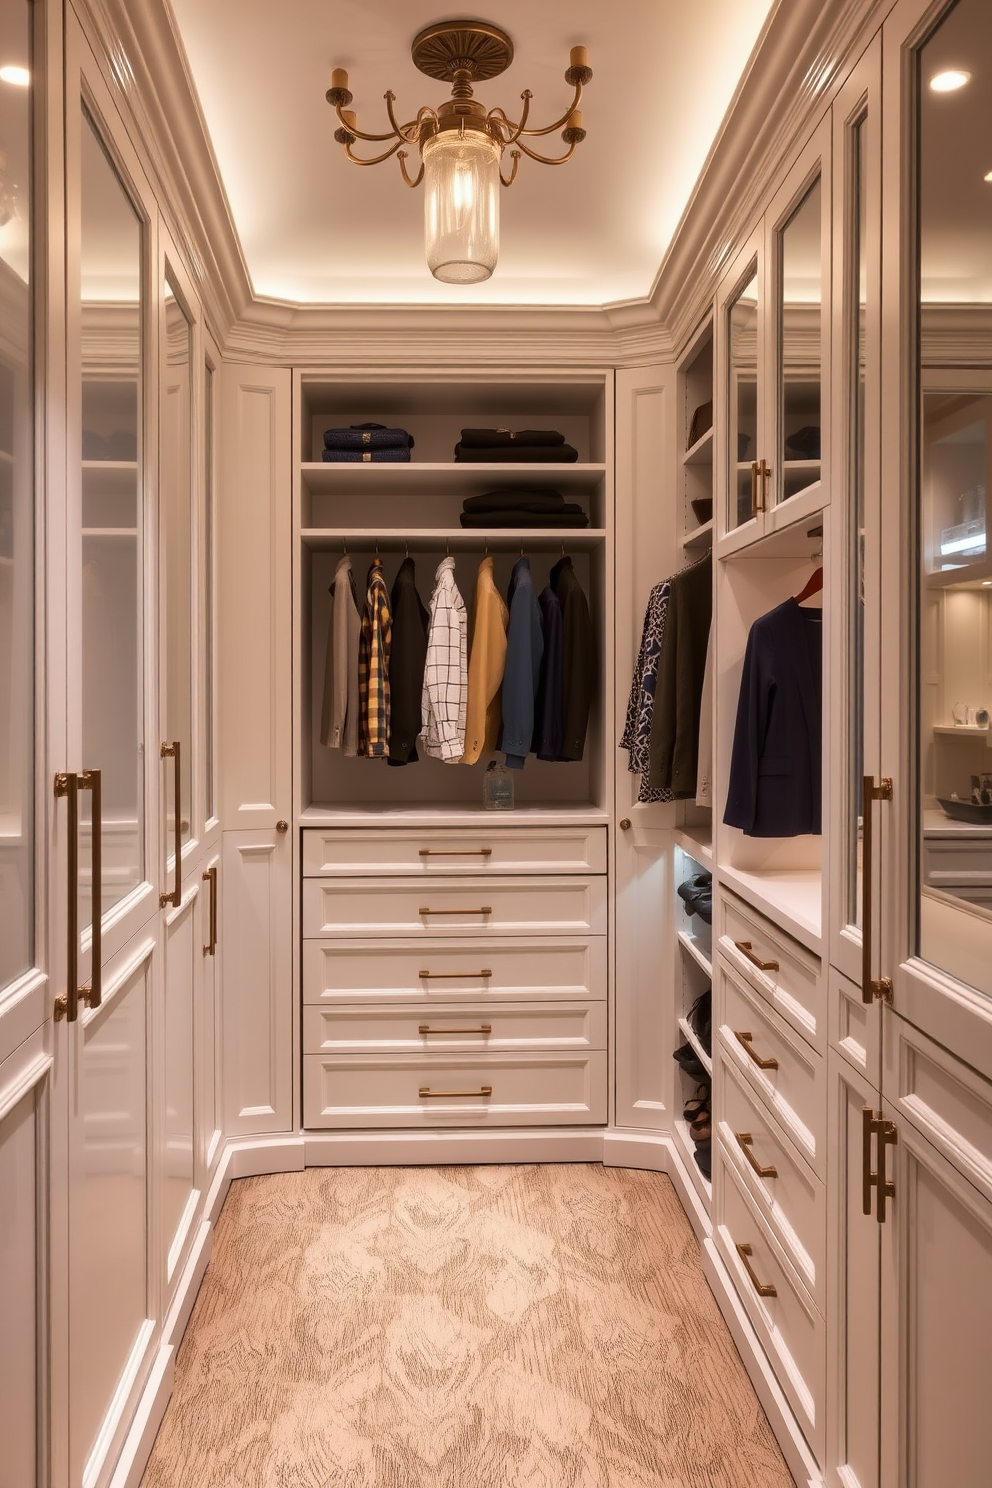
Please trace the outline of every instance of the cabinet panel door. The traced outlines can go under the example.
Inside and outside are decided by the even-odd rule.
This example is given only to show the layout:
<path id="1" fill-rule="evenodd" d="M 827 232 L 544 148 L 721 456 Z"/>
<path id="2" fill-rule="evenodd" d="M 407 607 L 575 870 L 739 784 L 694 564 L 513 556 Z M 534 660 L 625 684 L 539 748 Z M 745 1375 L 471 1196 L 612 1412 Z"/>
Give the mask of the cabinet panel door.
<path id="1" fill-rule="evenodd" d="M 827 1310 L 834 1324 L 827 1332 L 827 1382 L 826 1469 L 828 1483 L 844 1488 L 879 1488 L 879 1404 L 880 1228 L 875 1212 L 864 1214 L 864 1109 L 878 1110 L 878 1092 L 833 1049 L 828 1052 L 828 1131 L 827 1276 L 830 1299 Z"/>
<path id="2" fill-rule="evenodd" d="M 274 827 L 277 819 L 291 817 L 292 693 L 292 639 L 290 455 L 290 371 L 283 369 L 262 369 L 224 363 L 220 369 L 220 497 L 218 515 L 218 672 L 220 688 L 220 774 L 222 819 L 229 828 Z"/>
<path id="3" fill-rule="evenodd" d="M 221 1039 L 223 1066 L 225 1130 L 229 1136 L 288 1130 L 292 1124 L 292 1059 L 294 1028 L 293 1005 L 291 856 L 289 835 L 270 831 L 224 833 L 222 894 L 225 952 L 223 961 Z"/>
<path id="4" fill-rule="evenodd" d="M 883 1115 L 898 1122 L 898 1143 L 886 1155 L 895 1190 L 882 1231 L 881 1297 L 882 1429 L 881 1488 L 931 1488 L 935 1484 L 979 1485 L 987 1482 L 992 1451 L 992 1416 L 989 1411 L 988 1341 L 992 1333 L 992 1202 L 977 1190 L 886 1100 Z"/>

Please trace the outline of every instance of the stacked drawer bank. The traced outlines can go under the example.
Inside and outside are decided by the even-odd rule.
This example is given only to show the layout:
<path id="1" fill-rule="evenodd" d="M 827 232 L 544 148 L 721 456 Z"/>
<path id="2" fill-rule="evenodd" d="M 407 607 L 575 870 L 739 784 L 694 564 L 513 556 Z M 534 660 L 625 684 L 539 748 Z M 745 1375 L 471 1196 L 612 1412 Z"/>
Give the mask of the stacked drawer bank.
<path id="1" fill-rule="evenodd" d="M 824 1443 L 823 1407 L 826 1368 L 824 1306 L 826 1229 L 825 1195 L 826 1031 L 820 1009 L 820 962 L 816 956 L 753 908 L 725 891 L 720 898 L 715 1020 L 720 1031 L 713 1052 L 720 1065 L 713 1087 L 717 1093 L 717 1140 L 714 1152 L 714 1238 L 781 1385 L 813 1450 L 822 1458 Z"/>
<path id="2" fill-rule="evenodd" d="M 307 828 L 303 834 L 303 1113 L 306 1128 L 476 1128 L 604 1123 L 607 1118 L 607 856 L 605 827 L 494 826 L 490 828 Z"/>

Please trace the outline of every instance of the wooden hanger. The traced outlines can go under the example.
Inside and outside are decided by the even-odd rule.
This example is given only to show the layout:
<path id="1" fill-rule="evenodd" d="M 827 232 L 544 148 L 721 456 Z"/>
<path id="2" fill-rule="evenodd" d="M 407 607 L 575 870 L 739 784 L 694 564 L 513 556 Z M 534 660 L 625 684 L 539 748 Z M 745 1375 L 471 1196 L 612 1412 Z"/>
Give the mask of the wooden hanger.
<path id="1" fill-rule="evenodd" d="M 799 594 L 795 596 L 795 604 L 801 604 L 823 590 L 823 566 L 818 566 L 812 573 Z"/>

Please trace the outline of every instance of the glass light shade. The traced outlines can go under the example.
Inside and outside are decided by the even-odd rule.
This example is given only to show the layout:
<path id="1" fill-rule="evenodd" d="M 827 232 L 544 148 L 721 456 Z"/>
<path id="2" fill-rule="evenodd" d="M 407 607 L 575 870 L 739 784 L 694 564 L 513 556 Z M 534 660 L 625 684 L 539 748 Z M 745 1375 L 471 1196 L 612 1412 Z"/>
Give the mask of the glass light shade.
<path id="1" fill-rule="evenodd" d="M 462 284 L 482 282 L 490 277 L 497 262 L 499 245 L 499 223 L 498 206 L 500 145 L 482 130 L 446 130 L 426 140 L 422 148 L 425 196 L 425 247 L 428 264 L 433 275 L 443 282 Z"/>

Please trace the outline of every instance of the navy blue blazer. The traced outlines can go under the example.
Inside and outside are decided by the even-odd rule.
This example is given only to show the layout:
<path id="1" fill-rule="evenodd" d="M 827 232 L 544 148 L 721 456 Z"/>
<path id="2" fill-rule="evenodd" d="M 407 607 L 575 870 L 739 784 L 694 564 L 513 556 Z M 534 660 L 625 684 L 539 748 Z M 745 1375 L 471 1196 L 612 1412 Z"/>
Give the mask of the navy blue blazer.
<path id="1" fill-rule="evenodd" d="M 531 748 L 535 724 L 535 706 L 544 646 L 541 614 L 532 579 L 529 559 L 522 555 L 514 564 L 507 594 L 509 617 L 506 660 L 502 688 L 502 721 L 496 747 L 504 752 L 506 768 L 521 769 Z"/>
<path id="2" fill-rule="evenodd" d="M 749 633 L 743 667 L 724 822 L 756 837 L 780 837 L 821 833 L 822 611 L 804 609 L 791 597 L 755 622 Z"/>

